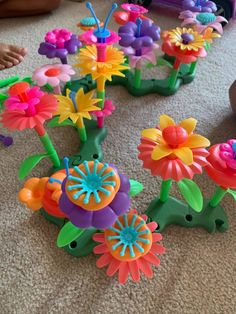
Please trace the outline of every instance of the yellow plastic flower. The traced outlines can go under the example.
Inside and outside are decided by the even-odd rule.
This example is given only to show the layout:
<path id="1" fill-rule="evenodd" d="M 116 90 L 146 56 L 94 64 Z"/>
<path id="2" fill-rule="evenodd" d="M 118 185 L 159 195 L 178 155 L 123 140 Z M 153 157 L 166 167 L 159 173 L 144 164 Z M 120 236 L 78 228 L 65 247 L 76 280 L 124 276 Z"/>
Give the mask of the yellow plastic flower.
<path id="1" fill-rule="evenodd" d="M 190 28 L 189 29 L 185 28 L 180 28 L 178 27 L 170 31 L 168 31 L 168 36 L 171 43 L 178 47 L 182 50 L 192 50 L 197 51 L 204 46 L 205 41 L 202 35 Z"/>
<path id="2" fill-rule="evenodd" d="M 59 95 L 55 95 L 58 101 L 58 107 L 57 112 L 53 115 L 59 115 L 59 121 L 57 122 L 61 123 L 65 120 L 69 118 L 71 119 L 74 124 L 76 124 L 84 118 L 92 120 L 91 119 L 90 111 L 91 112 L 92 111 L 101 110 L 101 108 L 93 105 L 97 103 L 102 99 L 100 99 L 92 98 L 94 93 L 94 90 L 91 91 L 85 94 L 84 93 L 83 88 L 80 88 L 78 92 L 77 93 L 71 92 L 68 88 L 66 92 L 66 96 Z"/>
<path id="3" fill-rule="evenodd" d="M 178 158 L 186 165 L 190 165 L 194 162 L 192 149 L 208 147 L 210 143 L 208 139 L 202 136 L 197 134 L 192 134 L 195 128 L 198 121 L 192 118 L 186 119 L 177 125 L 175 123 L 173 119 L 167 115 L 160 115 L 160 124 L 159 129 L 155 128 L 147 129 L 142 132 L 142 138 L 147 138 L 156 143 L 156 145 L 152 152 L 151 156 L 152 160 L 159 160 L 163 158 L 168 156 L 173 159 Z"/>
<path id="4" fill-rule="evenodd" d="M 118 49 L 111 46 L 107 46 L 106 51 L 106 62 L 97 62 L 97 49 L 95 45 L 85 47 L 81 49 L 80 48 L 80 52 L 77 58 L 79 63 L 74 66 L 80 68 L 82 75 L 91 74 L 93 79 L 96 80 L 101 77 L 107 80 L 111 81 L 113 75 L 122 76 L 122 77 L 126 76 L 120 71 L 130 68 L 127 66 L 122 65 L 125 61 L 123 52 L 118 50 Z"/>
<path id="5" fill-rule="evenodd" d="M 205 41 L 211 44 L 212 43 L 214 38 L 220 38 L 221 36 L 221 35 L 213 31 L 213 28 L 210 28 L 210 27 L 206 29 L 203 33 L 203 37 Z"/>

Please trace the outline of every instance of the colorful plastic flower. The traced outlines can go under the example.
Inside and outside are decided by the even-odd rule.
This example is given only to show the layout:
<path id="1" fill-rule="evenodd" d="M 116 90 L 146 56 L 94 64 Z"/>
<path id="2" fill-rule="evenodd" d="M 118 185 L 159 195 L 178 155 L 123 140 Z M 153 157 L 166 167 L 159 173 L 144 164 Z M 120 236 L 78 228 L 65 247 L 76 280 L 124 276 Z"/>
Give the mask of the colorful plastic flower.
<path id="1" fill-rule="evenodd" d="M 116 32 L 110 31 L 110 34 L 107 38 L 106 36 L 106 41 L 105 43 L 101 43 L 99 42 L 97 37 L 94 35 L 94 31 L 93 29 L 84 33 L 79 36 L 80 41 L 85 45 L 94 45 L 99 46 L 108 45 L 112 45 L 116 43 L 120 40 L 120 38 Z"/>
<path id="2" fill-rule="evenodd" d="M 204 47 L 205 41 L 202 35 L 201 35 L 192 29 L 182 28 L 177 27 L 177 28 L 170 31 L 166 32 L 163 39 L 162 50 L 170 56 L 176 57 L 176 61 L 174 65 L 175 70 L 180 67 L 180 63 L 191 63 L 196 61 L 200 57 L 205 57 L 207 53 Z"/>
<path id="3" fill-rule="evenodd" d="M 206 42 L 210 44 L 213 43 L 213 39 L 216 38 L 220 38 L 221 36 L 221 35 L 213 31 L 213 28 L 208 27 L 210 28 L 205 29 L 202 34 L 205 41 Z"/>
<path id="4" fill-rule="evenodd" d="M 85 31 L 94 30 L 97 26 L 96 21 L 94 17 L 86 17 L 82 19 L 77 25 L 81 30 Z M 101 22 L 99 22 L 99 26 L 102 27 L 103 25 L 103 23 Z"/>
<path id="5" fill-rule="evenodd" d="M 236 189 L 236 139 L 232 139 L 227 141 L 227 143 L 217 144 L 209 148 L 209 153 L 211 154 L 207 157 L 208 163 L 205 169 L 207 173 L 211 178 L 214 181 L 220 186 L 226 189 L 230 188 L 232 189 Z"/>
<path id="6" fill-rule="evenodd" d="M 136 22 L 137 18 L 145 19 L 149 19 L 142 14 L 144 14 L 148 12 L 148 10 L 143 7 L 138 5 L 125 3 L 125 4 L 120 5 L 122 6 L 120 7 L 126 11 L 115 12 L 113 15 L 115 19 L 118 24 L 123 25 L 130 21 L 132 22 Z"/>
<path id="7" fill-rule="evenodd" d="M 38 53 L 42 55 L 46 55 L 49 58 L 60 58 L 61 62 L 64 64 L 68 63 L 67 62 L 67 55 L 70 54 L 75 54 L 77 51 L 82 45 L 80 41 L 78 40 L 77 36 L 66 29 L 54 29 L 46 34 L 45 38 L 45 42 L 41 43 L 39 48 Z"/>
<path id="8" fill-rule="evenodd" d="M 49 64 L 35 70 L 32 77 L 33 80 L 36 81 L 39 86 L 43 86 L 47 84 L 51 85 L 54 89 L 55 94 L 61 94 L 60 87 L 60 83 L 62 82 L 66 82 L 70 81 L 71 77 L 71 76 L 75 74 L 75 72 L 70 65 L 64 64 Z"/>
<path id="9" fill-rule="evenodd" d="M 10 97 L 5 102 L 6 106 L 6 110 L 2 113 L 1 118 L 2 118 L 1 122 L 5 128 L 13 130 L 19 130 L 21 131 L 27 128 L 31 128 L 29 129 L 40 127 L 44 124 L 45 120 L 50 119 L 57 109 L 57 101 L 54 95 L 50 95 L 41 91 L 40 91 L 38 87 L 30 87 L 29 83 L 22 82 L 14 85 L 9 89 L 9 93 Z"/>
<path id="10" fill-rule="evenodd" d="M 222 22 L 226 22 L 227 24 L 227 20 L 223 17 L 219 15 L 217 17 L 214 13 L 202 12 L 193 12 L 188 10 L 180 13 L 179 18 L 183 20 L 181 26 L 193 26 L 195 30 L 199 33 L 203 33 L 202 32 L 209 27 L 210 27 L 217 31 L 218 33 L 222 35 L 223 33 L 223 29 L 221 24 Z"/>
<path id="11" fill-rule="evenodd" d="M 183 0 L 182 5 L 183 9 L 185 10 L 189 10 L 193 12 L 206 12 L 213 13 L 217 11 L 217 7 L 215 3 L 213 1 L 203 0 Z"/>
<path id="12" fill-rule="evenodd" d="M 158 243 L 162 238 L 161 234 L 154 232 L 157 227 L 156 222 L 146 223 L 148 217 L 144 215 L 139 216 L 136 211 L 130 211 L 132 212 L 119 217 L 113 225 L 102 233 L 98 233 L 93 236 L 94 241 L 101 243 L 94 248 L 94 253 L 103 255 L 97 260 L 96 264 L 99 269 L 108 266 L 106 274 L 109 276 L 113 276 L 118 271 L 118 279 L 121 284 L 125 284 L 130 274 L 132 280 L 136 282 L 140 280 L 140 271 L 143 272 L 146 277 L 151 278 L 153 277 L 153 271 L 151 265 L 159 266 L 160 260 L 155 254 L 162 254 L 165 252 L 165 248 Z"/>
<path id="13" fill-rule="evenodd" d="M 205 147 L 209 146 L 210 142 L 203 136 L 193 133 L 197 123 L 195 119 L 191 118 L 187 119 L 176 125 L 173 119 L 166 115 L 162 115 L 160 118 L 160 124 L 159 128 L 147 129 L 142 132 L 141 143 L 138 147 L 140 153 L 138 158 L 143 161 L 143 167 L 151 170 L 152 176 L 161 176 L 163 180 L 172 179 L 176 181 L 180 181 L 184 178 L 192 179 L 194 175 L 202 173 L 202 167 L 206 166 L 208 162 L 207 162 L 206 158 L 209 154 Z"/>
<path id="14" fill-rule="evenodd" d="M 103 109 L 92 112 L 92 114 L 96 116 L 98 121 L 98 126 L 100 129 L 103 125 L 103 122 L 104 118 L 111 115 L 115 109 L 116 109 L 111 100 L 105 100 Z"/>
<path id="15" fill-rule="evenodd" d="M 160 39 L 160 28 L 149 20 L 146 20 L 142 21 L 139 19 L 137 23 L 131 22 L 129 22 L 125 25 L 120 27 L 118 33 L 121 38 L 119 42 L 119 44 L 123 47 L 131 47 L 136 50 L 141 49 L 145 47 L 151 47 L 154 43 L 156 41 Z"/>
<path id="16" fill-rule="evenodd" d="M 115 167 L 107 164 L 103 164 L 96 160 L 94 161 L 85 162 L 74 168 L 73 172 L 69 175 L 62 186 L 63 193 L 60 199 L 59 204 L 60 208 L 68 217 L 73 224 L 79 228 L 88 228 L 93 227 L 99 229 L 103 229 L 109 227 L 114 223 L 118 216 L 124 213 L 128 210 L 130 202 L 129 196 L 130 184 L 126 176 L 118 172 Z"/>
<path id="17" fill-rule="evenodd" d="M 48 177 L 43 177 L 45 178 L 32 178 L 26 181 L 24 185 L 24 188 L 18 193 L 18 197 L 21 202 L 26 204 L 28 208 L 34 210 L 34 211 L 38 210 L 43 207 L 43 203 L 42 203 L 45 191 L 45 188 L 48 181 Z"/>

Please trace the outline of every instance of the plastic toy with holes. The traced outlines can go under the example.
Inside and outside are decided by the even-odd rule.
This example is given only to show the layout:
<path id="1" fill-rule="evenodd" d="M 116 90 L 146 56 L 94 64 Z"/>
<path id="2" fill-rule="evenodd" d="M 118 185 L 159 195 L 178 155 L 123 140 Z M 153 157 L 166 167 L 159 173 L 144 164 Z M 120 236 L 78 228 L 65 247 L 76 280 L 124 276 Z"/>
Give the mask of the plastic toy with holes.
<path id="1" fill-rule="evenodd" d="M 66 251 L 76 256 L 83 256 L 91 253 L 95 243 L 92 239 L 92 235 L 99 230 L 105 229 L 114 224 L 118 217 L 128 211 L 130 203 L 130 198 L 140 193 L 143 189 L 142 184 L 134 180 L 130 180 L 124 175 L 112 164 L 103 164 L 97 160 L 93 161 L 85 161 L 78 166 L 69 168 L 69 159 L 64 157 L 64 161 L 66 169 L 55 172 L 51 177 L 37 178 L 32 178 L 26 181 L 23 188 L 19 193 L 19 200 L 34 211 L 40 210 L 41 214 L 48 220 L 61 227 L 57 242 L 58 247 L 64 247 Z"/>
<path id="2" fill-rule="evenodd" d="M 225 194 L 228 192 L 235 198 L 236 193 L 235 188 L 236 162 L 236 140 L 231 140 L 226 144 L 212 146 L 208 152 L 205 148 L 211 144 L 207 139 L 200 135 L 193 133 L 196 126 L 197 121 L 192 118 L 187 119 L 178 124 L 167 115 L 160 116 L 160 123 L 158 127 L 151 129 L 147 129 L 142 132 L 141 143 L 138 148 L 139 152 L 139 157 L 143 162 L 143 167 L 151 170 L 152 175 L 161 177 L 163 181 L 161 186 L 160 195 L 151 202 L 147 210 L 147 214 L 151 220 L 158 222 L 158 230 L 163 231 L 169 224 L 176 224 L 188 227 L 194 227 L 199 226 L 204 228 L 211 233 L 217 230 L 224 233 L 228 228 L 228 220 L 223 208 L 219 204 Z M 202 173 L 202 167 L 205 167 L 208 174 L 220 186 L 211 199 L 203 199 L 202 193 L 198 186 L 192 179 L 194 175 Z M 173 181 L 176 182 L 181 193 L 187 204 L 169 195 Z"/>

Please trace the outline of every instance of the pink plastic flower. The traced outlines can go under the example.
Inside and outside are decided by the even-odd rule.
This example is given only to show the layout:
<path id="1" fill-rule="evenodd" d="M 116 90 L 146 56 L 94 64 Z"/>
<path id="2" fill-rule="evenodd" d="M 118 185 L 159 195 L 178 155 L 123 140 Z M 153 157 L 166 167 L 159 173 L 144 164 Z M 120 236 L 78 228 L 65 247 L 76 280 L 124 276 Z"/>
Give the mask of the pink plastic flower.
<path id="1" fill-rule="evenodd" d="M 222 22 L 226 22 L 227 24 L 227 20 L 223 17 L 219 15 L 217 17 L 214 13 L 204 12 L 193 12 L 188 10 L 180 13 L 179 18 L 183 20 L 181 26 L 190 26 L 192 25 L 195 30 L 199 33 L 203 33 L 205 29 L 209 28 L 210 27 L 217 31 L 218 33 L 222 35 L 223 33 L 223 29 L 221 23 Z"/>
<path id="2" fill-rule="evenodd" d="M 224 160 L 227 166 L 228 167 L 234 170 L 236 170 L 236 140 L 234 139 L 230 139 L 232 140 L 228 140 L 227 143 L 224 143 L 219 146 L 220 151 L 219 155 L 222 160 Z"/>
<path id="3" fill-rule="evenodd" d="M 152 265 L 159 266 L 160 260 L 155 254 L 162 254 L 165 252 L 165 248 L 157 242 L 162 240 L 161 234 L 155 232 L 158 223 L 154 222 L 147 223 L 147 216 L 143 215 L 139 216 L 135 210 L 131 210 L 129 213 L 119 217 L 112 227 L 106 230 L 102 233 L 98 233 L 93 236 L 94 240 L 101 243 L 94 248 L 94 254 L 101 254 L 101 257 L 97 260 L 96 264 L 98 268 L 102 268 L 108 266 L 106 273 L 110 277 L 118 272 L 118 279 L 121 284 L 125 284 L 130 274 L 133 281 L 138 282 L 141 276 L 141 272 L 148 278 L 152 278 L 153 274 Z"/>
<path id="4" fill-rule="evenodd" d="M 94 30 L 91 30 L 84 33 L 79 36 L 79 40 L 85 45 L 92 45 L 101 46 L 108 45 L 112 45 L 116 43 L 120 40 L 120 38 L 116 32 L 112 31 L 110 31 L 110 37 L 109 35 L 106 39 L 106 43 L 98 43 L 98 39 L 97 38 L 94 34 Z"/>
<path id="5" fill-rule="evenodd" d="M 97 117 L 106 117 L 111 115 L 115 109 L 116 109 L 111 100 L 105 100 L 104 104 L 104 108 L 101 110 L 93 111 L 92 114 L 93 114 Z"/>
<path id="6" fill-rule="evenodd" d="M 46 119 L 50 119 L 57 109 L 57 100 L 54 96 L 40 91 L 38 87 L 30 88 L 29 83 L 21 82 L 13 85 L 9 90 L 10 99 L 12 98 L 17 99 L 17 106 L 10 104 L 14 109 L 7 108 L 1 115 L 1 122 L 3 125 L 3 127 L 13 130 L 19 130 L 21 131 L 27 128 L 41 128 L 38 130 L 39 134 L 44 135 L 45 131 L 42 127 Z M 37 101 L 33 101 L 31 100 L 37 98 Z M 8 100 L 4 103 L 6 103 L 10 100 Z M 23 108 L 22 108 L 21 104 L 23 104 Z"/>
<path id="7" fill-rule="evenodd" d="M 72 34 L 73 33 L 66 29 L 54 29 L 54 30 L 47 32 L 45 36 L 45 41 L 52 44 L 57 46 L 57 48 L 63 48 L 66 41 L 70 40 Z"/>
<path id="8" fill-rule="evenodd" d="M 26 110 L 31 107 L 36 105 L 40 102 L 40 98 L 45 94 L 39 89 L 40 88 L 36 86 L 31 88 L 27 91 L 27 93 L 28 97 L 26 98 L 21 99 L 20 97 L 16 95 L 14 96 L 10 96 L 5 102 L 5 106 L 6 110 L 18 110 L 16 109 L 22 110 Z"/>
<path id="9" fill-rule="evenodd" d="M 51 65 L 46 65 L 42 67 L 35 70 L 32 77 L 33 80 L 36 81 L 39 86 L 43 86 L 47 84 L 52 85 L 50 86 L 55 87 L 57 86 L 62 82 L 66 82 L 70 81 L 72 75 L 76 74 L 75 73 L 75 72 L 70 65 L 64 64 L 49 64 Z"/>
<path id="10" fill-rule="evenodd" d="M 140 14 L 144 14 L 148 12 L 148 10 L 143 7 L 142 6 L 133 4 L 125 3 L 126 4 L 122 4 L 121 7 L 123 9 L 131 13 L 135 12 L 136 13 Z"/>

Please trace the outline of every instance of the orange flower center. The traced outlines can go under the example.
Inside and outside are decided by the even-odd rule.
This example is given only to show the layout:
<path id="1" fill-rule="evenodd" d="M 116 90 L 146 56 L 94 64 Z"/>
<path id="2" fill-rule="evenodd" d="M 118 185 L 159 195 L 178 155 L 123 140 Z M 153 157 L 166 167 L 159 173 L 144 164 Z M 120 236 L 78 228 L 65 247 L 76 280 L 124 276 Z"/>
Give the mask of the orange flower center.
<path id="1" fill-rule="evenodd" d="M 49 77 L 53 77 L 57 76 L 61 73 L 60 69 L 56 68 L 51 68 L 45 72 L 45 75 Z"/>
<path id="2" fill-rule="evenodd" d="M 187 131 L 183 128 L 179 126 L 169 126 L 162 130 L 162 135 L 167 144 L 168 144 L 172 147 L 177 147 L 182 144 L 187 140 L 188 136 L 188 135 Z"/>

